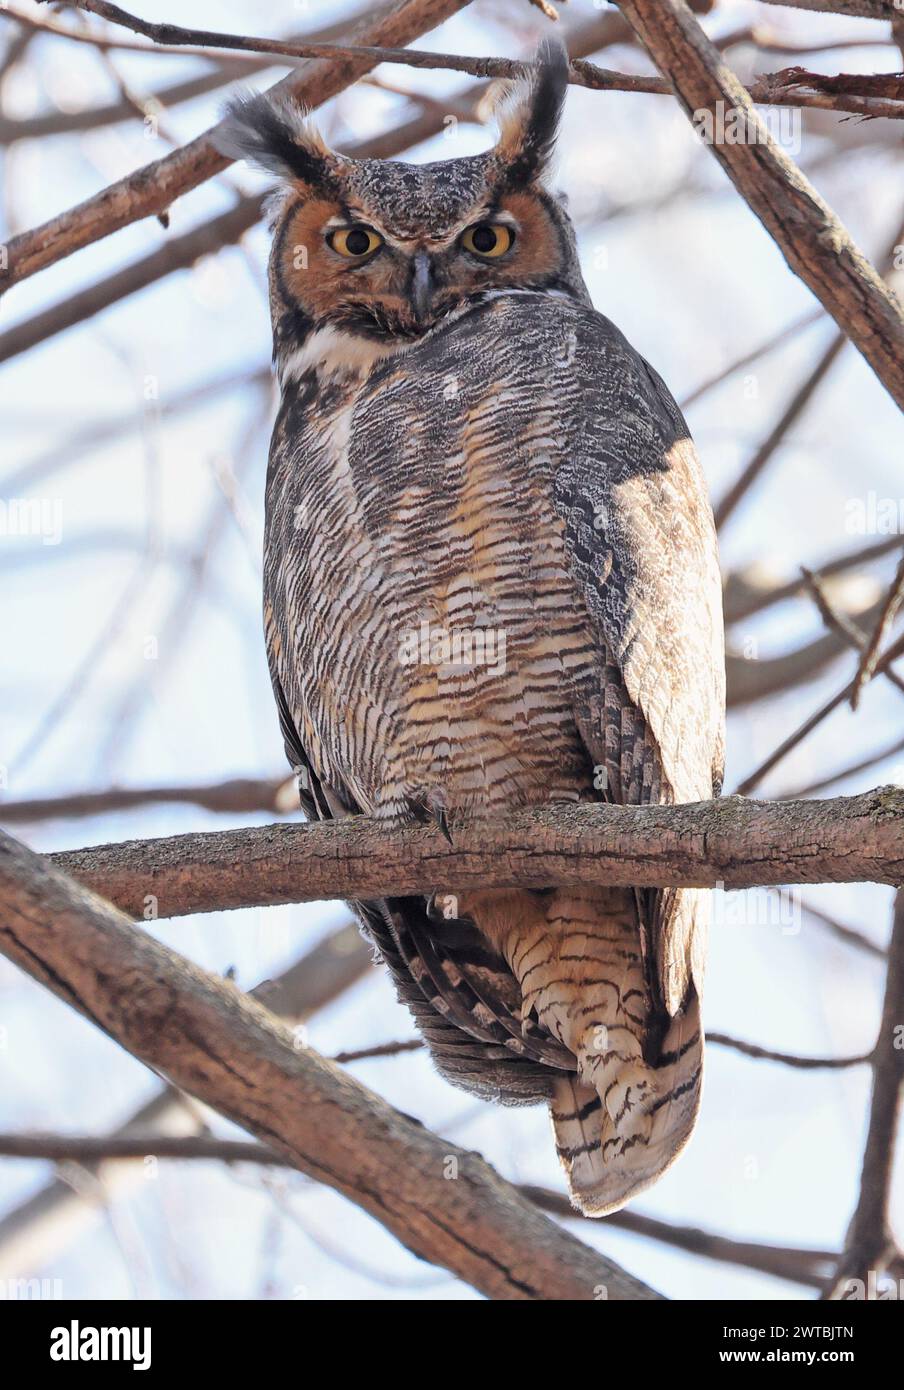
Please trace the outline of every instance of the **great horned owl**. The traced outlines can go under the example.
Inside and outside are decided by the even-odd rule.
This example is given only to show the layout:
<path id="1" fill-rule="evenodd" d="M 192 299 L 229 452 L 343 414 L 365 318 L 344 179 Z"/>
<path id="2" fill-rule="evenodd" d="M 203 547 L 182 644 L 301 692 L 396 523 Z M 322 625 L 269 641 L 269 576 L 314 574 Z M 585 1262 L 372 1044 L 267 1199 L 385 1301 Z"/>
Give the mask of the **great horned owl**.
<path id="1" fill-rule="evenodd" d="M 721 595 L 714 529 L 697 458 L 683 418 L 663 381 L 589 301 L 565 204 L 549 187 L 549 166 L 568 79 L 565 51 L 548 45 L 501 105 L 498 143 L 486 154 L 423 165 L 347 158 L 330 150 L 299 110 L 259 95 L 232 104 L 220 148 L 278 175 L 270 274 L 274 351 L 283 397 L 272 440 L 266 495 L 265 630 L 270 669 L 288 755 L 299 775 L 302 804 L 310 818 L 366 813 L 395 826 L 428 820 L 453 838 L 457 822 L 492 824 L 516 807 L 553 801 L 684 802 L 718 795 L 725 711 Z M 446 1079 L 507 1104 L 547 1101 L 573 1199 L 589 1215 L 609 1213 L 659 1177 L 687 1142 L 699 1107 L 703 1046 L 698 1002 L 704 962 L 706 894 L 589 887 L 507 892 L 487 882 L 484 891 L 363 903 L 357 909 Z"/>

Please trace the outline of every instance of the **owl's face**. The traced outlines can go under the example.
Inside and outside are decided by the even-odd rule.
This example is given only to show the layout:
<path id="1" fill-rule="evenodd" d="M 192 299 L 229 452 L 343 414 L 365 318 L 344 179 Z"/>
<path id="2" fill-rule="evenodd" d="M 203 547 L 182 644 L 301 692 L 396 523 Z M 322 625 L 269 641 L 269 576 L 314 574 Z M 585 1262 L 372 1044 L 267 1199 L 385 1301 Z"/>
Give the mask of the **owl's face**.
<path id="1" fill-rule="evenodd" d="M 276 355 L 281 364 L 317 352 L 312 340 L 343 345 L 349 360 L 378 356 L 408 344 L 430 331 L 447 315 L 491 291 L 538 290 L 587 298 L 577 259 L 573 231 L 562 203 L 545 184 L 567 82 L 567 57 L 561 48 L 546 46 L 529 78 L 516 84 L 501 109 L 498 145 L 487 154 L 418 166 L 391 161 L 355 160 L 333 153 L 298 111 L 262 95 L 233 103 L 220 148 L 234 156 L 245 156 L 280 176 L 283 186 L 276 208 L 270 282 Z"/>

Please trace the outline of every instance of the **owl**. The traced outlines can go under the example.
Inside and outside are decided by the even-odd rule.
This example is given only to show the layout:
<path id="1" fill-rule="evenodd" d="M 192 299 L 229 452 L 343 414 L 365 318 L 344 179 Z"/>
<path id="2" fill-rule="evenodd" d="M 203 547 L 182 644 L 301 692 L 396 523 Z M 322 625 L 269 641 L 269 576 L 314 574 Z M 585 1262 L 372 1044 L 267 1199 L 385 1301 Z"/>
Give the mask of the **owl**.
<path id="1" fill-rule="evenodd" d="M 718 796 L 723 749 L 724 667 L 720 582 L 714 528 L 698 460 L 682 416 L 661 378 L 591 303 L 579 266 L 574 230 L 549 172 L 569 74 L 564 49 L 547 44 L 498 106 L 498 142 L 488 153 L 418 165 L 335 154 L 300 110 L 268 96 L 239 97 L 228 110 L 219 147 L 276 175 L 269 274 L 275 364 L 281 388 L 266 485 L 264 622 L 267 654 L 285 744 L 309 818 L 368 814 L 395 828 L 422 821 L 454 841 L 457 825 L 492 827 L 515 809 L 554 802 L 673 803 Z M 510 1104 L 547 1103 L 573 1202 L 589 1216 L 612 1212 L 659 1177 L 688 1141 L 699 1106 L 704 1049 L 699 1006 L 705 951 L 707 895 L 696 890 L 550 886 L 545 892 L 499 888 L 490 878 L 480 890 L 356 903 L 361 920 L 446 1079 L 482 1097 Z"/>

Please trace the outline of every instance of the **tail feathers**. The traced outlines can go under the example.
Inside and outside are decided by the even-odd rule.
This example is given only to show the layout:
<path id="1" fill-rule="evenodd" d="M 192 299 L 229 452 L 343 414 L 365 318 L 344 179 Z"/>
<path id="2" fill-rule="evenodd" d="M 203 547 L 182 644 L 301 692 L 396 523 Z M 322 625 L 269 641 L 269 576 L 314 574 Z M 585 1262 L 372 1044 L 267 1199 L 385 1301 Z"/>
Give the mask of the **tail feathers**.
<path id="1" fill-rule="evenodd" d="M 593 1085 L 584 1079 L 584 1072 L 557 1080 L 550 1105 L 557 1150 L 567 1175 L 572 1202 L 587 1216 L 603 1216 L 614 1211 L 654 1183 L 679 1156 L 694 1128 L 700 1100 L 703 1065 L 703 1042 L 698 999 L 692 994 L 685 1009 L 674 1018 L 665 1036 L 659 1066 L 620 1065 L 616 1059 L 600 1070 Z"/>
<path id="2" fill-rule="evenodd" d="M 703 1049 L 698 998 L 692 987 L 674 1016 L 664 1020 L 651 997 L 635 894 L 631 889 L 564 887 L 540 895 L 522 891 L 489 891 L 469 897 L 464 908 L 508 962 L 521 992 L 521 1020 L 524 1031 L 538 1026 L 573 1056 L 576 1070 L 559 1072 L 553 1084 L 551 1107 L 556 1140 L 576 1204 L 588 1215 L 605 1215 L 653 1183 L 677 1157 L 692 1132 L 701 1096 Z"/>

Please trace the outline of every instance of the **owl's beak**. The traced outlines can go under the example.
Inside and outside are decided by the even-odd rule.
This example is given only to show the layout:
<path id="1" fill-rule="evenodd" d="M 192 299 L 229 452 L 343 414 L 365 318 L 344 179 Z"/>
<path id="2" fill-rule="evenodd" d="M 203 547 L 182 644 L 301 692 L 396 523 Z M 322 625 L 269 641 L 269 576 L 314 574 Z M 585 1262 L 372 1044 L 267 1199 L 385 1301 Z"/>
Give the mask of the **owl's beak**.
<path id="1" fill-rule="evenodd" d="M 410 299 L 415 319 L 419 327 L 426 323 L 432 299 L 433 283 L 433 274 L 431 261 L 428 252 L 421 250 L 415 253 L 413 260 L 413 268 L 410 291 Z"/>

